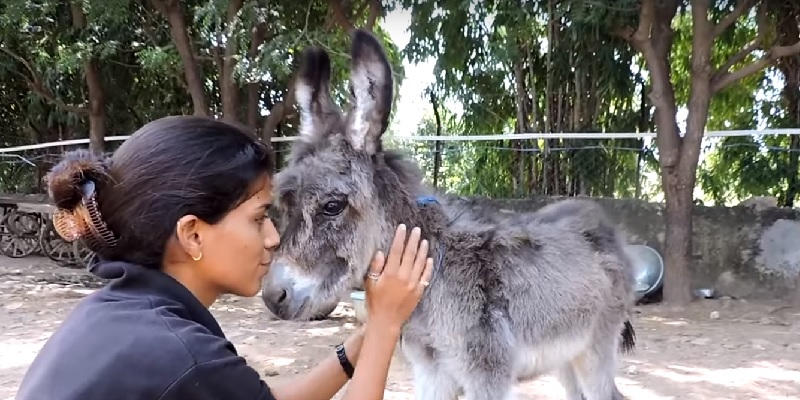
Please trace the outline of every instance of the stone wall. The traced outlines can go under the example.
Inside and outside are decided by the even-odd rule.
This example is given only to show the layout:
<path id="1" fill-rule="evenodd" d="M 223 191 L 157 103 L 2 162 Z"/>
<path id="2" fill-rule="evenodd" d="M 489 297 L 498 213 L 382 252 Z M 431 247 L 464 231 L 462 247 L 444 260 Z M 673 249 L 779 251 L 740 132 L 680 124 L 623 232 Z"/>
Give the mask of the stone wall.
<path id="1" fill-rule="evenodd" d="M 716 287 L 720 295 L 753 298 L 766 298 L 785 297 L 793 292 L 796 277 L 800 272 L 800 212 L 791 209 L 773 208 L 760 209 L 745 206 L 727 207 L 696 206 L 694 212 L 694 259 L 692 280 L 694 288 Z M 628 235 L 630 242 L 651 246 L 663 254 L 665 232 L 664 205 L 629 199 L 594 199 L 605 208 L 613 218 L 621 223 Z M 508 211 L 529 212 L 558 199 L 548 197 L 519 200 L 474 198 L 469 200 Z"/>

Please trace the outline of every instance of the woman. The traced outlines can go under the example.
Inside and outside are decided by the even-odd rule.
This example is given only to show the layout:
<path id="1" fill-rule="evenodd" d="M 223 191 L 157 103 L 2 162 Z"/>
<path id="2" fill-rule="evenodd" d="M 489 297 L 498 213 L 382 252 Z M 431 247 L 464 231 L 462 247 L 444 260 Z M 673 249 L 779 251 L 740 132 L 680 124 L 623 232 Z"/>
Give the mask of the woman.
<path id="1" fill-rule="evenodd" d="M 259 400 L 330 399 L 352 377 L 344 399 L 382 399 L 390 362 L 401 327 L 419 301 L 432 269 L 425 240 L 420 241 L 418 228 L 408 234 L 401 224 L 386 258 L 379 252 L 374 258 L 366 284 L 369 324 L 351 336 L 308 374 L 289 385 L 269 388 L 229 343 L 208 308 L 224 293 L 253 297 L 258 292 L 280 238 L 268 215 L 273 161 L 269 150 L 244 129 L 217 120 L 201 117 L 168 117 L 149 123 L 132 135 L 107 161 L 85 151 L 70 152 L 47 176 L 49 193 L 58 210 L 53 217 L 60 235 L 69 240 L 80 238 L 98 255 L 89 270 L 112 282 L 79 303 L 43 347 L 28 370 L 17 395 L 18 400 L 226 399 Z"/>

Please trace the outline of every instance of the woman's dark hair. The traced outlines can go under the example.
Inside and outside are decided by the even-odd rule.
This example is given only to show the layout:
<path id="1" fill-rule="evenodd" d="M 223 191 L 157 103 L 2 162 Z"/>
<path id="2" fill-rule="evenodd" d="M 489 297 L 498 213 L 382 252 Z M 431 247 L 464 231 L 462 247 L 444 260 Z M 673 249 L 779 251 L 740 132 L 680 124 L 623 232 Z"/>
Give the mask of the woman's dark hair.
<path id="1" fill-rule="evenodd" d="M 193 214 L 208 223 L 214 224 L 251 196 L 259 179 L 273 172 L 273 161 L 270 149 L 245 128 L 211 118 L 192 116 L 176 116 L 155 120 L 139 129 L 108 158 L 83 150 L 66 153 L 61 161 L 47 174 L 48 191 L 56 207 L 65 214 L 88 216 L 76 223 L 94 227 L 84 234 L 84 243 L 105 259 L 126 261 L 152 267 L 160 266 L 168 240 L 175 232 L 177 221 L 184 215 Z M 113 235 L 112 244 L 96 236 L 104 232 Z M 77 212 L 79 208 L 92 210 L 92 203 L 98 209 L 93 212 Z"/>

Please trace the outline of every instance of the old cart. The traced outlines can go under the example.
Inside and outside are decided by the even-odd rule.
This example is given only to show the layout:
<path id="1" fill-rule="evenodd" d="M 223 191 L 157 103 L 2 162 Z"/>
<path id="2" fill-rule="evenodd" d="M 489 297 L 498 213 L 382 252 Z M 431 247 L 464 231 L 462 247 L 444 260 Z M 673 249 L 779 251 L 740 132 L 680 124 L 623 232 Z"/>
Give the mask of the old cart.
<path id="1" fill-rule="evenodd" d="M 62 265 L 72 267 L 85 267 L 93 254 L 79 241 L 69 243 L 60 238 L 54 229 L 51 218 L 55 208 L 48 200 L 47 195 L 0 194 L 0 242 L 0 253 L 9 257 L 18 258 L 34 255 L 44 255 Z"/>

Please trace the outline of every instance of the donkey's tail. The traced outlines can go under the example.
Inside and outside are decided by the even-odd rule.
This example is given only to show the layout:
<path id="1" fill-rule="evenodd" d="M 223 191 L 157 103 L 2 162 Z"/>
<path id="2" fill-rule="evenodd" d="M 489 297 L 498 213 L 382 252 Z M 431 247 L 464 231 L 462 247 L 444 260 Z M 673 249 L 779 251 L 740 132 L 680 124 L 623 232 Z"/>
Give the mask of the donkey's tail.
<path id="1" fill-rule="evenodd" d="M 621 333 L 621 337 L 620 346 L 622 352 L 628 354 L 632 352 L 635 346 L 636 336 L 635 331 L 629 319 L 624 323 L 624 327 Z"/>

